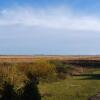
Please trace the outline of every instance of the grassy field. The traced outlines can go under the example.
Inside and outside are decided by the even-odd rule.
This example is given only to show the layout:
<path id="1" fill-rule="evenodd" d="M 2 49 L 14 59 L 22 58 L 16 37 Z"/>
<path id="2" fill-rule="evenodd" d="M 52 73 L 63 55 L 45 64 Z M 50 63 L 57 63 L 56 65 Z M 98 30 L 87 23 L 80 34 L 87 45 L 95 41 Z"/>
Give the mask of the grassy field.
<path id="1" fill-rule="evenodd" d="M 43 100 L 88 100 L 88 98 L 100 92 L 100 56 L 0 56 L 0 94 L 1 98 L 9 98 L 10 95 L 12 98 L 13 96 L 13 100 L 27 100 L 29 99 L 25 97 L 27 97 L 27 95 L 32 98 L 28 100 L 40 100 L 42 99 Z M 39 97 L 40 99 L 35 99 Z M 9 90 L 9 86 L 10 88 L 10 93 Z"/>
<path id="2" fill-rule="evenodd" d="M 6 54 L 5 56 L 3 55 L 1 56 L 0 57 L 0 63 L 4 62 L 8 62 L 13 63 L 11 62 L 15 63 L 13 62 L 17 63 L 15 62 L 22 62 L 20 63 L 25 62 L 23 63 L 27 62 L 28 63 L 33 62 L 38 59 L 42 59 L 51 60 L 64 60 L 68 61 L 73 60 L 93 60 L 100 61 L 100 56 L 99 55 L 97 56 L 87 56 L 89 55 L 83 56 L 68 56 L 64 55 L 66 56 L 62 55 L 64 56 L 59 55 L 57 56 L 58 55 L 54 56 L 56 55 L 52 56 L 31 56 L 25 55 L 27 56 L 23 55 L 22 56 L 20 55 L 16 56 L 14 55 L 10 56 L 10 55 L 7 56 Z"/>
<path id="3" fill-rule="evenodd" d="M 94 95 L 99 92 L 100 92 L 100 69 L 98 69 L 93 72 L 92 73 L 83 75 L 70 77 L 64 80 L 58 82 L 50 83 L 42 83 L 39 85 L 39 89 L 40 89 L 42 95 L 43 93 L 44 97 L 42 97 L 42 100 L 88 100 L 89 97 Z"/>

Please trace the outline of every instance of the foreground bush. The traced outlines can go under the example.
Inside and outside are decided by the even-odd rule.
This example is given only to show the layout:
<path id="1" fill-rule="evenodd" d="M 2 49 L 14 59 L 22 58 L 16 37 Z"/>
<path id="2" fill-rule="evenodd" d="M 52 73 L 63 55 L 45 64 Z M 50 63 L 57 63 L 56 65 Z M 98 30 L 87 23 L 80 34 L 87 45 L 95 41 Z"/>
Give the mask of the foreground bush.
<path id="1" fill-rule="evenodd" d="M 7 66 L 0 66 L 0 100 L 40 100 L 41 98 L 37 87 L 37 83 L 36 78 L 32 75 L 31 74 L 31 79 L 28 74 L 26 74 L 23 72 L 19 71 L 19 70 L 16 65 L 13 65 L 11 64 Z M 34 98 L 38 98 L 39 99 L 34 99 Z"/>
<path id="2" fill-rule="evenodd" d="M 25 64 L 23 65 L 22 63 L 19 67 L 18 65 L 18 69 L 22 72 L 24 72 L 27 76 L 27 73 L 30 73 L 36 77 L 40 80 L 42 79 L 43 80 L 49 80 L 47 81 L 52 80 L 54 80 L 52 79 L 56 77 L 56 70 L 55 65 L 50 63 L 49 61 L 43 60 L 39 59 L 41 60 L 38 60 L 33 63 L 27 64 L 29 65 Z"/>
<path id="3" fill-rule="evenodd" d="M 11 64 L 12 65 L 6 66 L 4 66 L 0 67 L 0 78 L 1 82 L 0 83 L 1 85 L 5 84 L 5 82 L 14 86 L 15 91 L 16 90 L 19 88 L 20 88 L 24 86 L 24 81 L 28 80 L 25 74 L 19 71 L 16 66 L 15 66 Z"/>
<path id="4" fill-rule="evenodd" d="M 0 100 L 28 100 L 28 99 L 31 100 L 40 100 L 41 98 L 40 94 L 39 93 L 37 85 L 38 85 L 39 81 L 39 80 L 43 80 L 50 81 L 54 78 L 56 74 L 55 73 L 55 66 L 47 61 L 45 60 L 38 60 L 33 63 L 27 64 L 20 64 L 22 63 L 14 64 L 10 64 L 12 63 L 5 64 L 7 63 L 0 64 L 0 93 L 1 97 Z"/>

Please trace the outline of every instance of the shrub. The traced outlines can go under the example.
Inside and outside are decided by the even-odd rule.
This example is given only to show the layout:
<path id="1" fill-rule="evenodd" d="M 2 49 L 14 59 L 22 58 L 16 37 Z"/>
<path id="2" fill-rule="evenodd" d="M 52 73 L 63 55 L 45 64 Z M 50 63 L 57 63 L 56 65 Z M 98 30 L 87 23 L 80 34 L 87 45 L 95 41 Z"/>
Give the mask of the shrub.
<path id="1" fill-rule="evenodd" d="M 29 75 L 24 75 L 26 74 L 20 71 L 19 70 L 17 67 L 17 65 L 12 64 L 8 66 L 0 66 L 0 84 L 1 88 L 0 97 L 1 95 L 0 100 L 27 100 L 28 98 L 29 97 L 30 97 L 29 100 L 33 100 L 33 98 L 39 98 L 36 100 L 41 100 L 41 97 L 38 90 L 37 84 L 36 77 L 31 76 L 30 78 Z"/>
<path id="2" fill-rule="evenodd" d="M 29 73 L 33 74 L 34 76 L 40 79 L 50 79 L 50 76 L 52 79 L 51 75 L 52 77 L 55 73 L 55 65 L 50 63 L 50 62 L 45 60 L 39 59 L 41 60 L 37 60 L 32 63 L 24 65 L 26 64 L 23 65 L 25 66 L 22 65 L 18 67 L 20 71 L 24 72 L 26 75 Z"/>
<path id="3" fill-rule="evenodd" d="M 17 69 L 16 66 L 12 65 L 8 65 L 10 66 L 0 66 L 0 82 L 1 90 L 2 88 L 5 83 L 5 82 L 13 86 L 14 86 L 15 91 L 16 90 L 24 86 L 24 81 L 28 80 L 26 76 Z"/>

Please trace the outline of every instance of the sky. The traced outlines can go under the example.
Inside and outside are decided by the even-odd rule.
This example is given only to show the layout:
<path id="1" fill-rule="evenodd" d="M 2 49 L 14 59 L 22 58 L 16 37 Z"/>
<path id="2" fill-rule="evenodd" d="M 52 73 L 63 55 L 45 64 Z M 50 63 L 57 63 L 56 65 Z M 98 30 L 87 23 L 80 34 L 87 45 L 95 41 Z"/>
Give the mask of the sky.
<path id="1" fill-rule="evenodd" d="M 100 55 L 100 45 L 99 47 L 100 39 L 100 0 L 0 0 L 0 55 Z"/>

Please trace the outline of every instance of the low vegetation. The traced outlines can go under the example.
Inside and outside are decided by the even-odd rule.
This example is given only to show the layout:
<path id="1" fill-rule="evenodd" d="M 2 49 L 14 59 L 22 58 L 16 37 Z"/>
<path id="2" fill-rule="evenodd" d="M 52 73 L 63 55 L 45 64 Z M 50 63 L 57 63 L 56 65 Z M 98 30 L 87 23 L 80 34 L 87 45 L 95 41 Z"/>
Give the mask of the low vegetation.
<path id="1" fill-rule="evenodd" d="M 87 100 L 89 96 L 90 96 L 98 92 L 99 92 L 100 88 L 100 68 L 98 67 L 95 68 L 95 66 L 90 67 L 85 65 L 86 66 L 80 66 L 81 64 L 78 65 L 79 62 L 74 64 L 70 63 L 60 60 L 52 60 L 42 59 L 38 59 L 33 62 L 29 63 L 25 63 L 21 62 L 16 63 L 6 62 L 0 63 L 0 100 L 9 100 L 52 100 Z"/>
<path id="2" fill-rule="evenodd" d="M 26 99 L 26 100 L 30 98 L 30 100 L 34 100 L 32 99 L 35 98 L 35 100 L 40 100 L 39 96 L 39 92 L 37 86 L 40 80 L 47 81 L 48 81 L 53 78 L 52 76 L 54 75 L 55 71 L 55 67 L 54 65 L 49 63 L 48 61 L 44 60 L 38 60 L 33 63 L 29 63 L 25 64 L 21 63 L 1 63 L 0 66 L 0 94 L 1 100 L 3 99 L 4 100 L 8 100 L 8 99 L 5 98 L 9 98 L 9 100 L 24 100 Z M 23 98 L 25 99 L 22 99 Z M 37 98 L 39 99 L 36 99 Z"/>

